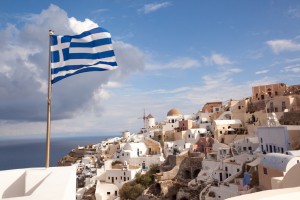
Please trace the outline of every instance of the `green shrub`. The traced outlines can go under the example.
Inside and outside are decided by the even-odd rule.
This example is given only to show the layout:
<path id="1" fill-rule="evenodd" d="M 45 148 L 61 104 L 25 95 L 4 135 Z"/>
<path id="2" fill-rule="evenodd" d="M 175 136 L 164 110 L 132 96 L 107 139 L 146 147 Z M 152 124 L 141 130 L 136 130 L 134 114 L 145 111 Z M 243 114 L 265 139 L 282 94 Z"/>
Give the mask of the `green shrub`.
<path id="1" fill-rule="evenodd" d="M 124 184 L 120 190 L 120 195 L 121 199 L 135 199 L 142 194 L 143 191 L 152 184 L 154 183 L 154 174 L 158 172 L 159 172 L 159 165 L 155 164 L 156 165 L 151 165 L 149 171 L 148 170 L 146 174 L 137 173 L 135 177 L 135 180 Z"/>
<path id="2" fill-rule="evenodd" d="M 131 182 L 129 183 L 125 183 L 121 189 L 120 190 L 120 195 L 121 199 L 128 199 L 133 200 L 137 199 L 138 195 L 139 197 L 145 189 L 145 187 L 144 186 L 140 184 L 136 184 L 135 182 Z"/>

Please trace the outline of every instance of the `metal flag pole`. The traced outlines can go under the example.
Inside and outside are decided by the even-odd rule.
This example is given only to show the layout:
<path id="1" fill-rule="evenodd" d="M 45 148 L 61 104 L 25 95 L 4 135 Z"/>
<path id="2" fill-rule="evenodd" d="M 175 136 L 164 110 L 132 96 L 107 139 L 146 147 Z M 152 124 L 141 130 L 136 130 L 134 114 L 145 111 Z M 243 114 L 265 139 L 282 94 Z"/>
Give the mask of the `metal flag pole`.
<path id="1" fill-rule="evenodd" d="M 47 108 L 47 123 L 46 140 L 46 156 L 45 167 L 47 168 L 49 167 L 50 153 L 50 141 L 51 123 L 51 102 L 52 92 L 51 75 L 51 54 L 51 40 L 50 35 L 54 34 L 52 30 L 49 30 L 49 52 L 48 69 L 48 91 Z"/>

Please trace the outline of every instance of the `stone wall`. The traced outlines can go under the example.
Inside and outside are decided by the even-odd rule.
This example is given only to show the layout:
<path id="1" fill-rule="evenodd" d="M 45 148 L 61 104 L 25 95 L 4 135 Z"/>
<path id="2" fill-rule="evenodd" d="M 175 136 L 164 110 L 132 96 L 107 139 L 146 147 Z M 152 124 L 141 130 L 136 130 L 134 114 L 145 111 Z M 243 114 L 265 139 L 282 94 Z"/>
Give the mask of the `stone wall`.
<path id="1" fill-rule="evenodd" d="M 146 137 L 144 142 L 148 148 L 148 152 L 150 155 L 159 154 L 161 153 L 161 147 L 160 143 L 150 138 Z"/>
<path id="2" fill-rule="evenodd" d="M 178 174 L 177 173 L 177 178 L 180 179 L 190 180 L 196 178 L 198 174 L 202 168 L 202 162 L 203 158 L 201 157 L 186 157 L 181 163 Z"/>
<path id="3" fill-rule="evenodd" d="M 177 165 L 179 166 L 183 160 L 188 156 L 186 155 L 168 155 L 167 159 L 165 161 L 160 167 L 160 171 L 165 172 L 170 170 L 176 166 Z"/>
<path id="4" fill-rule="evenodd" d="M 282 125 L 300 125 L 300 112 L 287 112 L 282 114 L 284 115 L 280 118 L 279 123 Z"/>

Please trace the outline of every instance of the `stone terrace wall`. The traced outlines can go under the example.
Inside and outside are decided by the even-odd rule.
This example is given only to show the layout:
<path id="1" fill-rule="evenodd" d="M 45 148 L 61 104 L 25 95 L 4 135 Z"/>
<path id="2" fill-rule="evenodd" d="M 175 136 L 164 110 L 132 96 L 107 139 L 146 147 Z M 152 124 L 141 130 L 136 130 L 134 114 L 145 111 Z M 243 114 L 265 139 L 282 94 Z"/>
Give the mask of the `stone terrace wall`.
<path id="1" fill-rule="evenodd" d="M 201 157 L 186 157 L 181 164 L 180 167 L 179 171 L 177 175 L 177 178 L 182 179 L 190 180 L 197 177 L 198 174 L 202 168 L 202 162 L 203 158 Z"/>

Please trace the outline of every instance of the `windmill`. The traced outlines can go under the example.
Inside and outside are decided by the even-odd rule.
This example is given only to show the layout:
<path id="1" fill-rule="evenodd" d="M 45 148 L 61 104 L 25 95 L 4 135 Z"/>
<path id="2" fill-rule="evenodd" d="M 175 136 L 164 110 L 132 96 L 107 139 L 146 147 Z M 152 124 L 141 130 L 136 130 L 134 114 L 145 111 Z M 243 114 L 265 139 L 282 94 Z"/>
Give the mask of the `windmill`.
<path id="1" fill-rule="evenodd" d="M 144 107 L 144 112 L 143 117 L 137 118 L 139 119 L 143 119 L 144 123 L 144 128 L 146 128 L 146 121 L 147 117 L 146 116 L 145 109 Z"/>

